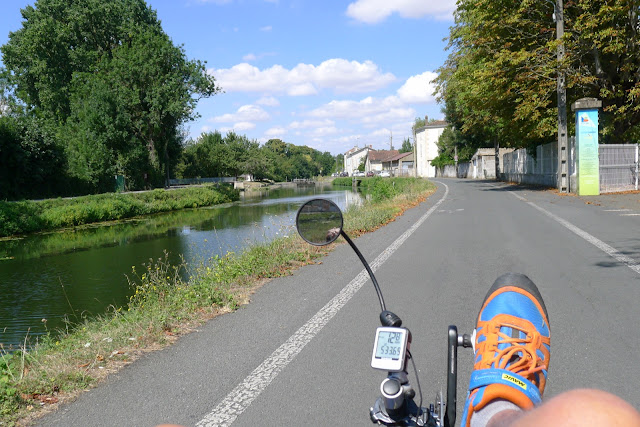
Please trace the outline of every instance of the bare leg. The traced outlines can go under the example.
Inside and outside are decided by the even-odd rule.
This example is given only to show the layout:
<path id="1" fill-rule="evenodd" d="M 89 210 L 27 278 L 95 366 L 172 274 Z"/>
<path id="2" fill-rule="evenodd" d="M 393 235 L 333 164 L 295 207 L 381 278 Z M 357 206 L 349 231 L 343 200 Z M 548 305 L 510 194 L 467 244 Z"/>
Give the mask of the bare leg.
<path id="1" fill-rule="evenodd" d="M 640 413 L 628 403 L 620 398 L 604 391 L 589 389 L 580 389 L 564 393 L 553 398 L 533 410 L 524 412 L 512 411 L 504 411 L 495 415 L 488 423 L 488 427 L 501 427 L 505 426 L 520 427 L 559 426 L 583 426 L 587 425 L 610 426 L 640 426 Z"/>

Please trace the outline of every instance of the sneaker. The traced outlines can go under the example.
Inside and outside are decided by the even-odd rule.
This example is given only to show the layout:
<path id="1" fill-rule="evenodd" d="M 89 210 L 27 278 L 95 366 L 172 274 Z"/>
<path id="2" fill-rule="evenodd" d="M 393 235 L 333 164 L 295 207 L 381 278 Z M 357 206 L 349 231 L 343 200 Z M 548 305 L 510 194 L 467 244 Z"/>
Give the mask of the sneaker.
<path id="1" fill-rule="evenodd" d="M 488 292 L 478 316 L 477 325 L 472 336 L 475 361 L 461 425 L 469 426 L 473 412 L 480 410 L 493 400 L 502 399 L 510 402 L 523 409 L 528 409 L 540 403 L 545 387 L 550 356 L 550 331 L 547 311 L 541 296 L 535 284 L 525 275 L 513 273 L 507 273 L 498 278 Z"/>

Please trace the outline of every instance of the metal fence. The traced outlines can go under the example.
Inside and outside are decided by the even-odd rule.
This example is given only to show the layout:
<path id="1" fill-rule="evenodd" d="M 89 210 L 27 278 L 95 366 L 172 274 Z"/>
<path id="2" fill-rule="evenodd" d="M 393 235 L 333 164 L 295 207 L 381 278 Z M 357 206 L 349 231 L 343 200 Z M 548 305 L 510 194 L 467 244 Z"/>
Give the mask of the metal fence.
<path id="1" fill-rule="evenodd" d="M 609 145 L 599 145 L 600 183 L 600 193 L 625 191 L 638 189 L 638 154 L 639 148 L 638 144 L 626 144 L 622 145 L 613 144 Z"/>
<path id="2" fill-rule="evenodd" d="M 638 189 L 639 144 L 599 144 L 600 193 L 618 192 Z M 532 156 L 523 148 L 503 156 L 502 179 L 506 181 L 531 184 L 547 185 L 552 187 L 556 187 L 557 155 L 557 143 L 554 142 L 537 147 L 536 156 Z M 576 170 L 575 139 L 572 138 L 570 145 L 569 172 L 572 192 L 576 191 Z"/>

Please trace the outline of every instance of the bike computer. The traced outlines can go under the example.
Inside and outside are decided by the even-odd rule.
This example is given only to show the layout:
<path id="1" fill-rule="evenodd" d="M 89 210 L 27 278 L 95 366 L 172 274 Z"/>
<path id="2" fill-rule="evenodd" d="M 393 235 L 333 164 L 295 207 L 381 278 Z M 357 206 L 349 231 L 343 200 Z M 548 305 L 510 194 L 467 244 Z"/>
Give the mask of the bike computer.
<path id="1" fill-rule="evenodd" d="M 399 372 L 404 370 L 405 359 L 407 347 L 409 331 L 405 328 L 391 327 L 377 327 L 371 362 L 371 366 L 376 369 L 384 370 L 390 372 Z"/>

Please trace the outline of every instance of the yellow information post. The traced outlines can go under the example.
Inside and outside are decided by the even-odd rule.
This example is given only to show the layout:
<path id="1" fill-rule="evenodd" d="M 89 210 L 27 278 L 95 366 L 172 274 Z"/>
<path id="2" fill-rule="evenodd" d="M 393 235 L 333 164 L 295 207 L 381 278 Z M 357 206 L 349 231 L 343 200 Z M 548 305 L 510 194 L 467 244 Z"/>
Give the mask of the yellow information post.
<path id="1" fill-rule="evenodd" d="M 600 195 L 599 170 L 598 124 L 598 110 L 601 106 L 602 102 L 594 98 L 584 98 L 577 101 L 572 105 L 572 109 L 575 113 L 576 125 L 576 162 L 578 195 Z"/>

